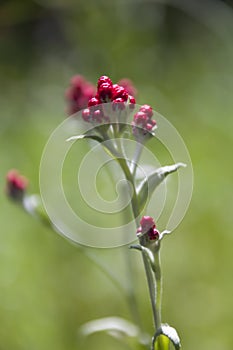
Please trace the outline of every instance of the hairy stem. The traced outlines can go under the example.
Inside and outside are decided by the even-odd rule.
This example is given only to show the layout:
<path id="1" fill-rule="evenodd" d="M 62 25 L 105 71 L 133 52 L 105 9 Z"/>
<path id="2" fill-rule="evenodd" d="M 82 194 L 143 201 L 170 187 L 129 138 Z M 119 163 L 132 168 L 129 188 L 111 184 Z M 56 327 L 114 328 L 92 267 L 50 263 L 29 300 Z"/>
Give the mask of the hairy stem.
<path id="1" fill-rule="evenodd" d="M 143 148 L 143 144 L 139 142 L 137 142 L 136 145 L 136 147 L 132 163 L 131 170 L 131 172 L 134 179 L 136 174 L 138 162 L 140 158 Z"/>
<path id="2" fill-rule="evenodd" d="M 154 275 L 149 262 L 143 251 L 142 250 L 142 255 L 147 281 L 149 292 L 150 299 L 152 310 L 152 312 L 154 324 L 156 327 L 157 322 L 157 318 L 156 301 L 156 288 Z"/>
<path id="3" fill-rule="evenodd" d="M 160 253 L 159 248 L 154 254 L 154 264 L 155 268 L 153 272 L 154 272 L 155 288 L 156 289 L 155 296 L 155 308 L 156 312 L 154 315 L 155 327 L 155 331 L 158 331 L 161 327 L 161 312 L 162 292 L 162 278 L 161 274 L 160 257 Z M 157 346 L 156 350 L 165 350 L 164 344 L 160 336 L 157 339 Z M 154 343 L 152 349 L 154 350 Z"/>

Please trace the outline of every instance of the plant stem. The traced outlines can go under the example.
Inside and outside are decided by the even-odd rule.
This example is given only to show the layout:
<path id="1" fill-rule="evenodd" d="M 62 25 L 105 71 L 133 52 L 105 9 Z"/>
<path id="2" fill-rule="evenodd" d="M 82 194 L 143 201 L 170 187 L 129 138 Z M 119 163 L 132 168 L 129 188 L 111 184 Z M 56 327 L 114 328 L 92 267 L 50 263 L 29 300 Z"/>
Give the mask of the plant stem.
<path id="1" fill-rule="evenodd" d="M 132 261 L 132 257 L 129 253 L 127 247 L 127 250 L 124 255 L 125 256 L 127 273 L 128 284 L 127 289 L 127 297 L 129 305 L 130 311 L 132 315 L 134 321 L 138 326 L 140 329 L 143 333 L 143 329 L 140 314 L 138 309 L 138 305 L 135 290 L 135 271 L 133 267 Z"/>
<path id="2" fill-rule="evenodd" d="M 156 327 L 157 321 L 156 299 L 156 290 L 154 274 L 153 273 L 149 262 L 143 251 L 142 250 L 142 255 L 144 266 L 145 271 L 146 275 L 149 292 L 150 299 L 152 310 L 153 319 L 155 327 Z"/>
<path id="3" fill-rule="evenodd" d="M 157 311 L 156 316 L 156 320 L 155 327 L 156 325 L 156 330 L 161 327 L 161 312 L 162 286 L 161 270 L 160 263 L 160 254 L 159 250 L 155 252 L 154 256 L 155 262 L 154 261 L 155 267 L 155 271 L 154 271 L 156 286 L 156 309 Z"/>
<path id="4" fill-rule="evenodd" d="M 131 201 L 131 205 L 134 217 L 137 224 L 138 225 L 139 216 L 140 210 L 138 203 L 138 199 L 134 182 L 134 179 L 129 169 L 129 166 L 123 154 L 123 151 L 120 138 L 115 138 L 117 149 L 114 149 L 112 146 L 111 140 L 109 139 L 107 134 L 104 135 L 106 141 L 108 141 L 108 144 L 106 146 L 108 152 L 110 152 L 111 156 L 116 159 L 120 166 L 124 174 L 126 179 L 132 187 L 133 191 Z M 133 318 L 136 323 L 141 330 L 142 331 L 140 316 L 138 310 L 136 297 L 134 287 L 133 289 L 134 282 L 133 280 L 134 272 L 132 264 L 132 261 L 127 251 L 127 270 L 128 278 L 130 282 L 128 286 L 127 294 L 127 298 L 129 303 L 129 307 Z"/>
<path id="5" fill-rule="evenodd" d="M 142 145 L 143 147 L 142 143 L 138 142 L 136 143 L 136 147 L 134 155 L 131 169 L 132 176 L 134 179 L 136 174 L 137 168 L 137 164 L 140 158 L 143 148 Z"/>
<path id="6" fill-rule="evenodd" d="M 156 314 L 154 315 L 155 319 L 155 331 L 158 331 L 159 328 L 161 328 L 161 312 L 162 292 L 162 278 L 161 274 L 160 257 L 160 247 L 155 251 L 154 256 L 154 264 L 155 268 L 154 273 L 155 285 L 156 291 L 155 300 L 155 304 Z M 161 337 L 157 337 L 157 350 L 165 350 L 163 341 L 162 341 Z"/>
<path id="7" fill-rule="evenodd" d="M 154 324 L 155 328 L 155 333 L 161 326 L 161 308 L 162 286 L 160 260 L 159 250 L 160 246 L 158 246 L 154 252 L 154 266 L 152 269 L 151 263 L 148 259 L 143 251 L 142 252 L 143 261 L 148 285 L 151 304 Z M 139 199 L 137 195 L 135 183 L 135 177 L 136 173 L 137 163 L 140 157 L 142 150 L 142 144 L 137 144 L 137 147 L 135 151 L 134 161 L 131 170 L 130 169 L 128 164 L 122 153 L 122 150 L 118 143 L 118 151 L 112 149 L 111 145 L 108 145 L 108 149 L 112 154 L 118 162 L 122 169 L 127 180 L 132 187 L 131 205 L 135 221 L 137 228 L 139 225 L 139 218 L 141 209 Z M 165 350 L 163 344 L 160 337 L 158 337 L 157 350 Z M 131 311 L 133 311 L 134 317 L 139 317 L 134 313 L 133 306 L 136 301 L 135 296 L 133 292 L 134 302 L 130 301 Z M 131 295 L 132 289 L 130 291 L 129 297 Z"/>
<path id="8" fill-rule="evenodd" d="M 139 224 L 139 220 L 140 208 L 136 191 L 135 182 L 134 184 L 134 179 L 130 171 L 127 163 L 125 159 L 123 158 L 119 158 L 117 159 L 125 175 L 126 179 L 127 180 L 128 180 L 132 187 L 133 191 L 131 201 L 131 205 L 134 217 L 136 222 L 136 226 L 140 225 Z"/>
<path id="9" fill-rule="evenodd" d="M 142 252 L 143 261 L 148 285 L 153 317 L 155 329 L 156 332 L 161 326 L 161 305 L 162 289 L 161 270 L 160 265 L 159 246 L 154 253 L 154 271 L 152 268 L 150 263 L 144 253 Z M 134 180 L 136 169 L 136 165 L 133 172 L 134 176 L 130 171 L 127 163 L 124 158 L 117 158 L 118 161 L 124 173 L 126 178 L 132 186 L 133 190 L 131 201 L 132 210 L 134 215 L 135 221 L 137 226 L 139 226 L 139 222 L 140 208 L 139 199 L 137 195 Z M 160 338 L 158 338 L 158 350 L 164 350 L 163 345 Z M 140 149 L 138 149 L 138 156 L 137 161 L 140 156 Z"/>

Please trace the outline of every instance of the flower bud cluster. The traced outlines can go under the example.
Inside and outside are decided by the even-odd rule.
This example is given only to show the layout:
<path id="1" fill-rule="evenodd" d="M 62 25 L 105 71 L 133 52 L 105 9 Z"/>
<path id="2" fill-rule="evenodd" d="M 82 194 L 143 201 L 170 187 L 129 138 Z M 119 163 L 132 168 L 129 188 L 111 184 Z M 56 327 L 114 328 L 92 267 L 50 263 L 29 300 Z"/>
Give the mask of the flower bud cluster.
<path id="1" fill-rule="evenodd" d="M 68 103 L 68 114 L 71 115 L 87 107 L 88 102 L 95 94 L 95 86 L 89 82 L 83 77 L 81 75 L 77 75 L 73 77 L 72 77 L 70 81 L 70 86 L 66 91 L 65 96 Z"/>
<path id="2" fill-rule="evenodd" d="M 155 241 L 159 239 L 160 232 L 156 229 L 156 226 L 153 218 L 149 216 L 143 216 L 140 222 L 140 226 L 137 230 L 137 236 L 140 237 L 144 237 L 148 240 L 151 241 Z"/>
<path id="3" fill-rule="evenodd" d="M 23 176 L 16 170 L 11 170 L 7 173 L 6 180 L 6 192 L 9 198 L 16 201 L 22 201 L 23 198 L 25 194 L 26 190 L 28 186 L 28 180 Z"/>
<path id="4" fill-rule="evenodd" d="M 150 134 L 156 127 L 156 122 L 153 118 L 152 120 L 153 112 L 152 107 L 148 105 L 145 105 L 141 106 L 139 111 L 134 115 L 134 118 L 132 124 L 133 129 L 133 133 L 136 138 L 144 137 L 146 135 Z"/>
<path id="5" fill-rule="evenodd" d="M 136 102 L 134 97 L 128 93 L 126 89 L 122 86 L 118 84 L 113 84 L 111 80 L 108 76 L 101 76 L 98 81 L 97 86 L 97 92 L 95 96 L 89 99 L 88 103 L 88 107 L 82 112 L 82 116 L 85 121 L 90 122 L 97 122 L 99 123 L 104 122 L 110 118 L 105 116 L 101 107 L 102 103 L 112 103 L 113 110 L 119 109 L 121 110 L 125 108 L 125 103 L 129 101 L 129 107 L 133 109 Z"/>

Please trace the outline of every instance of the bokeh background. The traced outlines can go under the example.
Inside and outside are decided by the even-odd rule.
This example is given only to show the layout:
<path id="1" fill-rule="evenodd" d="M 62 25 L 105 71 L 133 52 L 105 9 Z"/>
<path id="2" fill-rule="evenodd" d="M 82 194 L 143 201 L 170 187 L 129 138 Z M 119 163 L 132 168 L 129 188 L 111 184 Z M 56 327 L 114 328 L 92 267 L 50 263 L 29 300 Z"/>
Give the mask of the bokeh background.
<path id="1" fill-rule="evenodd" d="M 94 335 L 84 342 L 77 333 L 80 325 L 92 319 L 115 315 L 131 319 L 125 296 L 117 290 L 112 282 L 71 243 L 42 226 L 6 199 L 4 193 L 5 174 L 9 168 L 17 168 L 30 179 L 30 191 L 39 192 L 39 165 L 44 146 L 52 131 L 66 117 L 64 95 L 71 76 L 77 73 L 84 75 L 94 83 L 101 74 L 109 74 L 115 82 L 124 77 L 132 79 L 139 92 L 138 104 L 148 103 L 171 121 L 181 134 L 189 150 L 194 167 L 195 181 L 192 201 L 189 210 L 182 223 L 163 245 L 162 258 L 164 277 L 163 320 L 175 326 L 179 331 L 184 349 L 202 350 L 232 349 L 233 337 L 232 227 L 233 173 L 232 157 L 233 143 L 233 79 L 233 14 L 231 1 L 183 1 L 179 0 L 163 1 L 140 1 L 42 0 L 34 1 L 2 0 L 0 6 L 0 136 L 0 186 L 2 190 L 0 197 L 1 214 L 0 251 L 0 349 L 15 350 L 33 349 L 38 350 L 109 349 L 116 350 L 125 348 L 118 341 L 104 334 Z M 151 313 L 142 265 L 139 254 L 131 252 L 136 273 L 135 288 L 145 329 L 152 333 Z M 107 250 L 90 250 L 125 283 L 125 273 L 124 248 Z"/>

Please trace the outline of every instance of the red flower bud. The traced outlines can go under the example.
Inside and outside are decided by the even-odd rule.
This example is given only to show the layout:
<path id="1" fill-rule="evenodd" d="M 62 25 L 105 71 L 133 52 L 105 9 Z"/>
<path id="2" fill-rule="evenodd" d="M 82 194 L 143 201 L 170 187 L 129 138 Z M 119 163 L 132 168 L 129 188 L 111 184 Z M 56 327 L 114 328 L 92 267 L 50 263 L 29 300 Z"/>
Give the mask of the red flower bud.
<path id="1" fill-rule="evenodd" d="M 147 236 L 149 240 L 157 240 L 159 237 L 159 232 L 156 228 L 156 226 L 153 218 L 149 216 L 145 216 L 141 219 L 140 224 L 141 226 L 138 228 L 137 233 L 137 234 L 141 236 L 142 234 L 143 236 L 145 235 Z"/>
<path id="2" fill-rule="evenodd" d="M 144 105 L 140 107 L 140 111 L 145 113 L 148 117 L 149 118 L 151 118 L 153 115 L 153 110 L 151 106 L 147 105 Z"/>
<path id="3" fill-rule="evenodd" d="M 82 113 L 82 117 L 84 121 L 89 122 L 91 117 L 91 113 L 89 108 L 87 108 L 83 110 Z"/>
<path id="4" fill-rule="evenodd" d="M 134 118 L 132 124 L 132 131 L 133 135 L 137 138 L 141 138 L 143 140 L 148 134 L 152 132 L 156 125 L 156 121 L 150 118 L 153 116 L 153 112 L 152 108 L 148 105 L 142 105 L 140 109 L 134 116 Z"/>
<path id="5" fill-rule="evenodd" d="M 92 115 L 92 119 L 94 122 L 101 123 L 103 120 L 103 116 L 104 118 L 103 112 L 99 109 L 98 109 L 94 111 Z"/>
<path id="6" fill-rule="evenodd" d="M 113 87 L 113 93 L 112 100 L 114 100 L 118 98 L 121 98 L 126 102 L 128 98 L 128 94 L 126 90 L 121 86 L 117 84 L 114 84 Z"/>
<path id="7" fill-rule="evenodd" d="M 6 177 L 6 190 L 8 197 L 14 200 L 18 201 L 22 201 L 23 197 L 28 186 L 28 180 L 23 176 L 16 170 L 12 170 L 10 171 L 9 171 Z"/>
<path id="8" fill-rule="evenodd" d="M 147 119 L 148 119 L 146 114 L 140 111 L 138 112 L 134 115 L 134 124 L 137 126 L 146 127 L 147 123 Z"/>
<path id="9" fill-rule="evenodd" d="M 135 98 L 132 96 L 130 95 L 128 96 L 129 100 L 129 107 L 130 109 L 134 109 L 136 102 Z"/>
<path id="10" fill-rule="evenodd" d="M 155 223 L 153 218 L 149 216 L 143 216 L 140 222 L 141 227 L 142 231 L 143 232 L 147 232 L 150 228 L 155 227 L 156 227 Z"/>
<path id="11" fill-rule="evenodd" d="M 107 83 L 112 86 L 113 85 L 111 79 L 107 76 L 104 75 L 102 76 L 98 79 L 97 88 L 98 90 L 102 84 Z"/>
<path id="12" fill-rule="evenodd" d="M 112 90 L 112 85 L 108 83 L 103 83 L 98 89 L 98 93 L 99 99 L 103 102 L 107 102 L 111 100 L 113 91 L 112 92 L 113 88 Z"/>
<path id="13" fill-rule="evenodd" d="M 120 98 L 116 98 L 118 99 L 114 99 L 112 103 L 112 107 L 115 112 L 117 109 L 122 110 L 125 108 L 125 104 L 124 99 Z"/>
<path id="14" fill-rule="evenodd" d="M 157 229 L 153 228 L 151 228 L 147 233 L 149 239 L 152 240 L 157 240 L 159 237 L 159 231 Z"/>
<path id="15" fill-rule="evenodd" d="M 65 95 L 68 105 L 68 114 L 70 115 L 75 113 L 82 109 L 87 107 L 88 101 L 94 96 L 95 92 L 95 87 L 85 79 L 85 78 L 80 75 L 75 75 L 77 76 L 72 77 L 70 81 L 70 85 L 67 90 L 66 89 Z"/>
<path id="16" fill-rule="evenodd" d="M 95 97 L 91 98 L 88 102 L 88 107 L 95 106 L 101 104 L 101 102 L 98 97 Z"/>

